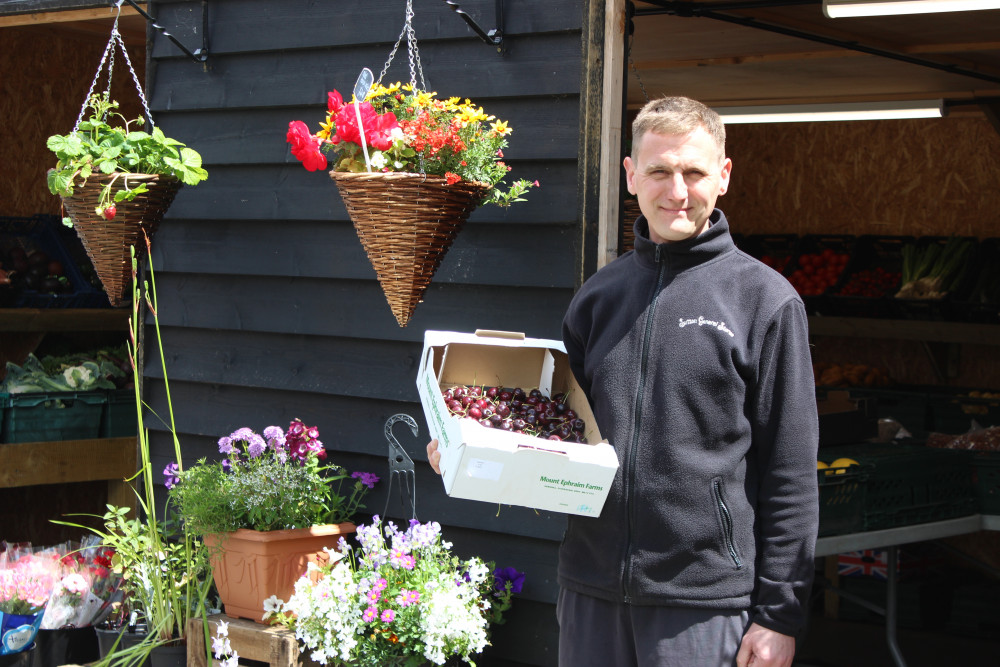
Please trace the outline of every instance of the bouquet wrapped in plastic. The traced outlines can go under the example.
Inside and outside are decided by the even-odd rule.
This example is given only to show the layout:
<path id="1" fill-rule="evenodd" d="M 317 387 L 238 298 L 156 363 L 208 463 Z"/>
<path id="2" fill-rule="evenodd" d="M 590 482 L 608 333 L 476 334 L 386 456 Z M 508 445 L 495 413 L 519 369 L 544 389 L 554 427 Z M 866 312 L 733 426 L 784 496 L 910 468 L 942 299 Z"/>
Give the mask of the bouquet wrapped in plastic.
<path id="1" fill-rule="evenodd" d="M 121 582 L 120 576 L 113 571 L 111 561 L 114 551 L 101 545 L 97 537 L 87 535 L 79 545 L 69 542 L 47 549 L 48 562 L 56 581 L 41 624 L 41 629 L 78 628 L 100 623 L 110 610 L 112 600 Z"/>
<path id="2" fill-rule="evenodd" d="M 40 627 L 45 609 L 56 581 L 48 564 L 48 557 L 33 552 L 30 544 L 11 545 L 4 542 L 0 554 L 0 654 L 18 653 L 25 650 L 31 646 Z"/>

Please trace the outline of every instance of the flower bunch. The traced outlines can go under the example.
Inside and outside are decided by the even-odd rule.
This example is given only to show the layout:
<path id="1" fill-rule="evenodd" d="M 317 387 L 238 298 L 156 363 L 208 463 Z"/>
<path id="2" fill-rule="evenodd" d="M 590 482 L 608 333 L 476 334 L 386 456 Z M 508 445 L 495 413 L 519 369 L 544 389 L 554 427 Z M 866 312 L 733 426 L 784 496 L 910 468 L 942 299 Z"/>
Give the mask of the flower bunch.
<path id="1" fill-rule="evenodd" d="M 294 594 L 287 602 L 271 601 L 267 618 L 293 629 L 315 661 L 332 665 L 371 666 L 430 663 L 443 664 L 452 656 L 473 664 L 472 656 L 481 652 L 489 643 L 490 623 L 502 623 L 512 595 L 520 591 L 525 576 L 512 568 L 496 569 L 476 556 L 463 561 L 451 553 L 451 544 L 442 540 L 439 523 L 412 521 L 404 532 L 390 522 L 384 528 L 376 515 L 372 524 L 357 528 L 358 549 L 342 538 L 337 551 L 328 550 L 330 563 L 315 567 L 297 581 Z"/>
<path id="2" fill-rule="evenodd" d="M 230 641 L 228 629 L 229 623 L 225 621 L 217 621 L 216 634 L 212 639 L 212 653 L 218 663 L 219 667 L 238 667 L 239 663 L 239 654 L 233 648 Z"/>
<path id="3" fill-rule="evenodd" d="M 172 463 L 164 471 L 170 498 L 187 526 L 197 534 L 228 532 L 243 528 L 265 531 L 348 521 L 361 506 L 361 501 L 379 479 L 372 473 L 354 473 L 350 475 L 340 466 L 319 464 L 327 455 L 315 426 L 306 426 L 299 418 L 291 421 L 287 433 L 277 426 L 267 427 L 261 436 L 249 428 L 241 428 L 218 441 L 219 452 L 227 458 L 210 463 L 204 458 L 185 470 Z"/>
<path id="4" fill-rule="evenodd" d="M 114 549 L 102 545 L 99 538 L 91 535 L 84 538 L 79 545 L 69 542 L 46 549 L 41 552 L 48 555 L 49 566 L 56 580 L 42 623 L 41 629 L 55 629 L 67 627 L 84 627 L 99 623 L 110 609 L 111 602 L 121 583 L 121 574 L 113 571 Z"/>
<path id="5" fill-rule="evenodd" d="M 328 111 L 319 131 L 314 136 L 303 121 L 290 121 L 287 137 L 293 155 L 311 172 L 328 167 L 327 155 L 332 155 L 333 172 L 359 172 L 370 171 L 420 173 L 444 177 L 451 184 L 464 180 L 484 184 L 491 188 L 481 203 L 508 206 L 515 201 L 523 201 L 522 195 L 539 182 L 522 179 L 515 181 L 506 192 L 497 187 L 511 169 L 503 160 L 503 150 L 512 131 L 507 122 L 486 113 L 467 99 L 463 101 L 456 97 L 443 100 L 436 98 L 436 93 L 417 90 L 410 84 L 395 83 L 387 87 L 377 83 L 360 104 L 345 101 L 337 89 L 328 93 Z"/>
<path id="6" fill-rule="evenodd" d="M 27 546 L 9 547 L 0 554 L 0 613 L 19 615 L 35 615 L 43 611 L 49 599 L 57 580 L 50 566 L 48 557 L 34 552 Z"/>

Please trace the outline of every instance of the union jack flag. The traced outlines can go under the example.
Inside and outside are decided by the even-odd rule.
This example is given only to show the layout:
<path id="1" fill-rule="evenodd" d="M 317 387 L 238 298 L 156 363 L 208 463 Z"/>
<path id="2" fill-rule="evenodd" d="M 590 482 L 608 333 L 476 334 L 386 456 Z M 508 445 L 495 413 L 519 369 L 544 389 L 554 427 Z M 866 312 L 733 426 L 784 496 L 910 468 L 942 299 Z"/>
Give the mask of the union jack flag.
<path id="1" fill-rule="evenodd" d="M 838 575 L 843 576 L 873 576 L 879 579 L 887 579 L 887 552 L 883 550 L 872 549 L 868 550 L 846 552 L 838 555 Z"/>

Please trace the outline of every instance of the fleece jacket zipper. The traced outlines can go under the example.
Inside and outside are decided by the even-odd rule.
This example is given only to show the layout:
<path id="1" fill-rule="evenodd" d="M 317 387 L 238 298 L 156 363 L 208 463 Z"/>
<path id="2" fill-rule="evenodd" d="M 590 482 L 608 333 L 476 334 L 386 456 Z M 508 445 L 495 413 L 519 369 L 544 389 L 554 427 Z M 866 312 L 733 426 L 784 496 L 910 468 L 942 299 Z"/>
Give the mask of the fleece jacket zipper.
<path id="1" fill-rule="evenodd" d="M 628 535 L 626 541 L 626 551 L 622 582 L 624 603 L 629 604 L 631 600 L 629 589 L 633 548 L 632 536 L 635 532 L 636 518 L 636 510 L 634 496 L 636 462 L 643 408 L 644 391 L 648 369 L 649 351 L 658 297 L 662 289 L 667 267 L 667 254 L 663 245 L 657 245 L 655 251 L 655 261 L 658 267 L 656 286 L 651 298 L 642 339 L 639 374 L 633 413 L 633 436 L 630 446 L 627 474 L 624 478 L 625 486 L 624 492 L 628 510 Z"/>

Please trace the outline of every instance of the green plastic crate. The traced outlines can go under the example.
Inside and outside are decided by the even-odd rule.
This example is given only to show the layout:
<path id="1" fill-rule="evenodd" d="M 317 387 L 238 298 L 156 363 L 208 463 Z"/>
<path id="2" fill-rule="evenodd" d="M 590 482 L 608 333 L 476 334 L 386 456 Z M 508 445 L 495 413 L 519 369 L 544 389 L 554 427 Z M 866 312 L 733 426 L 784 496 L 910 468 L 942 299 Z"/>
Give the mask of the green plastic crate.
<path id="1" fill-rule="evenodd" d="M 99 437 L 101 418 L 106 398 L 105 392 L 52 392 L 13 394 L 9 395 L 9 403 L 3 415 L 3 441 L 9 443 L 88 439 Z"/>
<path id="2" fill-rule="evenodd" d="M 972 459 L 974 483 L 979 512 L 983 514 L 1000 515 L 1000 452 L 976 452 Z"/>
<path id="3" fill-rule="evenodd" d="M 861 521 L 844 530 L 829 534 L 876 530 L 941 520 L 974 514 L 977 510 L 972 480 L 972 456 L 970 452 L 927 447 L 922 445 L 867 443 L 826 448 L 822 452 L 824 461 L 845 457 L 858 461 L 862 474 L 867 471 L 867 477 L 861 480 L 853 490 L 845 489 L 839 502 L 849 506 L 860 502 Z M 824 487 L 829 485 L 828 495 L 840 475 L 826 475 L 820 470 L 821 526 L 823 522 Z M 845 469 L 845 477 L 852 467 Z"/>
<path id="4" fill-rule="evenodd" d="M 135 394 L 133 389 L 122 389 L 108 392 L 101 421 L 100 436 L 108 438 L 137 436 L 138 430 L 138 422 L 136 410 Z"/>

